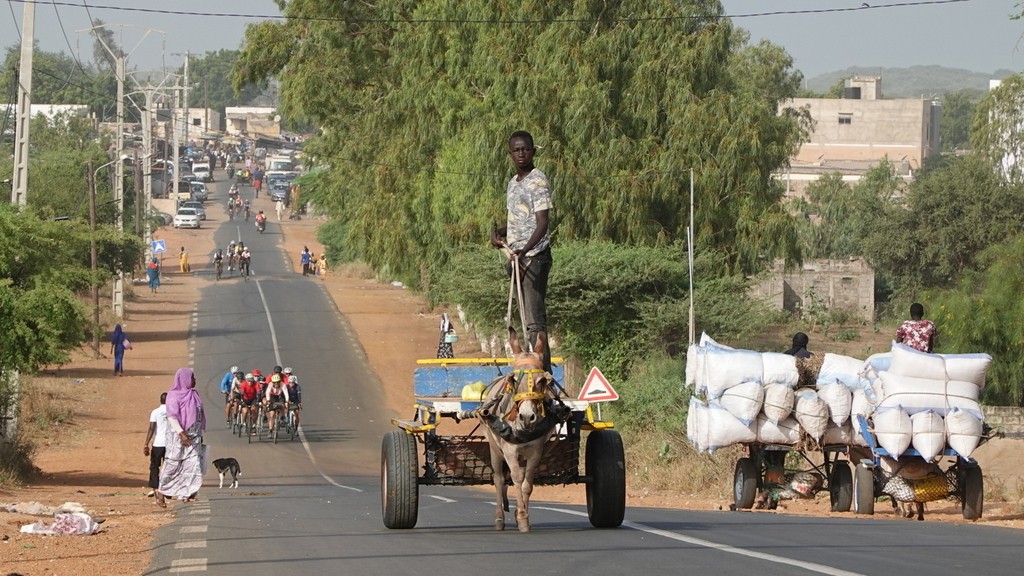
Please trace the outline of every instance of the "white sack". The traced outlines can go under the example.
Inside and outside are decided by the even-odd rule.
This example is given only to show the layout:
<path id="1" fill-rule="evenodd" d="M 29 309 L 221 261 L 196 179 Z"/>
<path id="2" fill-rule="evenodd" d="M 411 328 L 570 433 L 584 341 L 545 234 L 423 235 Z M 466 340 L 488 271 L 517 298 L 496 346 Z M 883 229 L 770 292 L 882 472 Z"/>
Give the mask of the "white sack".
<path id="1" fill-rule="evenodd" d="M 936 413 L 931 411 L 915 413 L 911 416 L 912 426 L 912 447 L 919 452 L 921 457 L 926 460 L 931 461 L 944 450 L 946 441 L 945 426 L 942 417 Z"/>
<path id="2" fill-rule="evenodd" d="M 955 408 L 949 412 L 945 418 L 948 445 L 963 458 L 969 458 L 980 442 L 983 431 L 983 421 L 967 411 Z"/>
<path id="3" fill-rule="evenodd" d="M 794 418 L 790 417 L 784 419 L 777 423 L 773 422 L 763 415 L 758 418 L 756 425 L 757 441 L 764 444 L 794 445 L 799 442 L 800 434 L 800 425 Z"/>
<path id="4" fill-rule="evenodd" d="M 767 385 L 774 384 L 781 384 L 795 389 L 799 381 L 799 373 L 796 366 L 796 356 L 779 353 L 767 352 L 762 354 L 763 370 L 762 384 Z"/>
<path id="5" fill-rule="evenodd" d="M 828 406 L 813 390 L 805 389 L 798 392 L 795 405 L 794 416 L 807 434 L 819 441 L 824 434 L 828 421 Z"/>
<path id="6" fill-rule="evenodd" d="M 860 387 L 860 374 L 864 365 L 864 360 L 826 352 L 817 380 L 818 386 L 840 382 L 849 388 L 854 389 Z"/>
<path id="7" fill-rule="evenodd" d="M 793 389 L 787 386 L 780 384 L 772 384 L 764 387 L 763 413 L 768 420 L 777 424 L 791 415 L 795 402 L 795 393 Z"/>
<path id="8" fill-rule="evenodd" d="M 849 420 L 841 425 L 836 425 L 833 421 L 829 421 L 820 444 L 829 446 L 836 445 L 840 445 L 847 446 L 854 443 L 854 435 Z"/>
<path id="9" fill-rule="evenodd" d="M 690 345 L 687 350 L 687 356 L 684 374 L 686 385 L 695 389 L 697 393 L 703 393 L 705 390 L 699 381 L 703 370 L 703 359 L 702 352 L 708 348 L 716 348 L 724 350 L 731 350 L 732 348 L 718 343 L 705 333 L 702 332 L 699 342 L 695 344 Z"/>
<path id="10" fill-rule="evenodd" d="M 945 364 L 947 379 L 970 382 L 982 389 L 984 388 L 987 371 L 992 359 L 990 355 L 982 353 L 974 354 L 942 354 Z"/>
<path id="11" fill-rule="evenodd" d="M 687 436 L 698 452 L 702 452 L 706 450 L 707 438 L 707 405 L 695 397 L 691 397 L 687 417 Z"/>
<path id="12" fill-rule="evenodd" d="M 866 419 L 873 414 L 874 406 L 870 403 L 864 390 L 857 390 L 852 393 L 851 415 L 850 422 L 853 436 L 852 440 L 852 444 L 863 446 L 868 446 L 867 441 L 862 434 L 859 426 L 856 420 L 857 415 Z"/>
<path id="13" fill-rule="evenodd" d="M 717 399 L 729 388 L 745 382 L 760 382 L 763 374 L 763 365 L 760 353 L 746 350 L 730 350 L 715 348 L 704 348 L 703 359 L 698 359 L 701 371 L 698 375 L 698 386 L 705 389 L 709 398 Z"/>
<path id="14" fill-rule="evenodd" d="M 765 391 L 759 382 L 746 382 L 730 388 L 723 393 L 718 402 L 742 423 L 748 425 L 755 421 L 762 408 Z"/>
<path id="15" fill-rule="evenodd" d="M 711 401 L 707 409 L 707 452 L 713 452 L 720 448 L 736 444 L 754 442 L 757 438 L 754 425 L 745 425 L 732 415 L 723 407 Z"/>
<path id="16" fill-rule="evenodd" d="M 979 387 L 969 382 L 937 380 L 896 375 L 892 372 L 883 372 L 879 374 L 882 385 L 883 398 L 879 406 L 890 407 L 900 405 L 910 414 L 931 410 L 944 417 L 953 407 L 969 411 L 981 419 L 982 415 L 978 400 L 980 393 Z"/>
<path id="17" fill-rule="evenodd" d="M 889 372 L 895 375 L 937 380 L 943 380 L 947 379 L 945 363 L 942 355 L 926 353 L 894 341 L 891 350 L 892 358 Z"/>
<path id="18" fill-rule="evenodd" d="M 842 384 L 838 383 L 828 384 L 819 385 L 817 394 L 819 398 L 823 400 L 828 407 L 829 416 L 832 422 L 838 426 L 843 424 L 849 420 L 852 408 L 852 394 L 849 388 Z"/>
<path id="19" fill-rule="evenodd" d="M 912 441 L 912 422 L 909 415 L 899 406 L 880 408 L 873 415 L 873 428 L 877 443 L 893 457 L 898 458 L 910 445 Z"/>

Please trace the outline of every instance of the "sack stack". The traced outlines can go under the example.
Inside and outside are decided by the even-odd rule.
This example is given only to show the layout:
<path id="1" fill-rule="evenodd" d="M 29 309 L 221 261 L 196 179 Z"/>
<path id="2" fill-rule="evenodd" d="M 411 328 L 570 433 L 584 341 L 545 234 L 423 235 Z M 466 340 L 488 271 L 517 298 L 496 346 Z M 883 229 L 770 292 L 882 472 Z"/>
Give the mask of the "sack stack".
<path id="1" fill-rule="evenodd" d="M 698 451 L 713 451 L 732 444 L 751 443 L 796 445 L 804 434 L 823 445 L 868 445 L 853 417 L 860 416 L 870 421 L 877 443 L 895 458 L 912 446 L 927 460 L 939 455 L 947 445 L 966 459 L 978 445 L 982 436 L 983 414 L 978 400 L 991 359 L 987 354 L 930 355 L 894 342 L 890 353 L 874 355 L 865 360 L 829 353 L 825 353 L 813 387 L 799 387 L 801 375 L 794 357 L 777 353 L 762 353 L 723 346 L 703 333 L 700 342 L 688 348 L 685 379 L 695 392 L 690 402 L 687 435 Z"/>

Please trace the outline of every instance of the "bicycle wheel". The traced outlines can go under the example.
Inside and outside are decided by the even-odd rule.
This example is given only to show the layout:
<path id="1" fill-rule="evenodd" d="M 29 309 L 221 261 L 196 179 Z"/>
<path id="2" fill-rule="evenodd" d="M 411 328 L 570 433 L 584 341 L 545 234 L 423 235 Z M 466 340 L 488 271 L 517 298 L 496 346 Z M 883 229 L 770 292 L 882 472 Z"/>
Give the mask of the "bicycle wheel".
<path id="1" fill-rule="evenodd" d="M 216 267 L 216 279 L 219 281 L 222 277 L 223 267 L 221 263 L 218 263 Z"/>
<path id="2" fill-rule="evenodd" d="M 289 418 L 290 440 L 293 442 L 297 435 L 296 415 L 296 410 L 292 410 L 289 414 Z"/>
<path id="3" fill-rule="evenodd" d="M 249 444 L 251 444 L 255 430 L 254 425 L 253 418 L 253 414 L 251 413 L 247 413 L 245 427 L 245 435 Z"/>
<path id="4" fill-rule="evenodd" d="M 277 443 L 279 432 L 282 424 L 280 419 L 275 412 L 273 431 L 272 429 L 271 435 L 274 444 Z"/>

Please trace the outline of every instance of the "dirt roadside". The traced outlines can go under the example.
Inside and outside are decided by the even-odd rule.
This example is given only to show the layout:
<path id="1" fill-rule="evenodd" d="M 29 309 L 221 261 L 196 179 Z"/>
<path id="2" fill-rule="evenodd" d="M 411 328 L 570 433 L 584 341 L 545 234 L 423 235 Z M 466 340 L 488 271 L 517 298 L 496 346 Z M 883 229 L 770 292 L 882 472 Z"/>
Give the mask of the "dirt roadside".
<path id="1" fill-rule="evenodd" d="M 215 206 L 204 229 L 193 231 L 162 229 L 156 236 L 167 241 L 164 283 L 155 295 L 142 283 L 134 284 L 125 325 L 135 348 L 126 354 L 124 378 L 113 378 L 108 344 L 100 346 L 104 357 L 94 361 L 86 350 L 67 365 L 47 373 L 77 405 L 74 425 L 58 427 L 40 441 L 36 462 L 45 474 L 32 485 L 0 494 L 0 503 L 34 502 L 53 507 L 68 501 L 79 502 L 96 518 L 104 518 L 103 531 L 90 537 L 48 537 L 18 533 L 20 527 L 41 518 L 32 514 L 0 511 L 0 573 L 44 574 L 141 574 L 149 563 L 153 530 L 173 519 L 180 504 L 161 511 L 145 496 L 148 460 L 142 453 L 149 411 L 157 405 L 159 393 L 168 389 L 175 369 L 189 364 L 188 340 L 190 315 L 198 300 L 198 288 L 209 280 L 198 274 L 210 268 L 205 256 L 213 250 L 212 229 L 225 215 Z M 430 311 L 423 299 L 399 287 L 354 276 L 359 270 L 332 270 L 323 278 L 301 279 L 298 258 L 304 245 L 318 255 L 323 249 L 315 240 L 316 221 L 283 221 L 284 245 L 292 259 L 298 281 L 323 281 L 339 309 L 347 316 L 385 390 L 389 407 L 396 414 L 405 414 L 412 403 L 411 376 L 417 358 L 433 357 L 437 344 L 439 311 Z M 985 524 L 1024 527 L 1023 441 L 996 440 L 983 447 L 979 454 L 989 487 L 998 485 L 1009 502 L 987 502 Z M 652 491 L 630 480 L 628 490 L 629 506 L 715 510 L 728 508 L 727 486 L 721 495 L 685 495 Z M 820 516 L 851 516 L 828 512 L 828 494 L 822 494 L 814 501 L 784 502 L 781 512 Z M 537 488 L 534 499 L 578 503 L 586 502 L 582 486 Z M 959 510 L 954 503 L 939 502 L 929 505 L 928 521 L 960 522 Z M 479 346 L 465 336 L 456 345 L 456 356 L 479 356 Z M 179 273 L 176 254 L 182 245 L 191 253 L 192 273 Z M 260 197 L 256 206 L 273 215 L 269 201 Z"/>

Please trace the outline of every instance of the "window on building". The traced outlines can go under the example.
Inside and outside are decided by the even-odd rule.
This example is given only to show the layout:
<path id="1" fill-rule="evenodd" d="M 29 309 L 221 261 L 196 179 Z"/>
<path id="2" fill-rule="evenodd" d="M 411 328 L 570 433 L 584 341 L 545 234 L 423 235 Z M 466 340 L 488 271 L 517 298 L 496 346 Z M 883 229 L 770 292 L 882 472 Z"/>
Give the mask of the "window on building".
<path id="1" fill-rule="evenodd" d="M 194 118 L 192 119 L 194 127 L 195 126 L 201 126 L 202 124 L 202 118 Z"/>
<path id="2" fill-rule="evenodd" d="M 848 125 L 852 124 L 852 114 L 840 113 L 838 117 L 838 123 L 841 125 Z"/>

